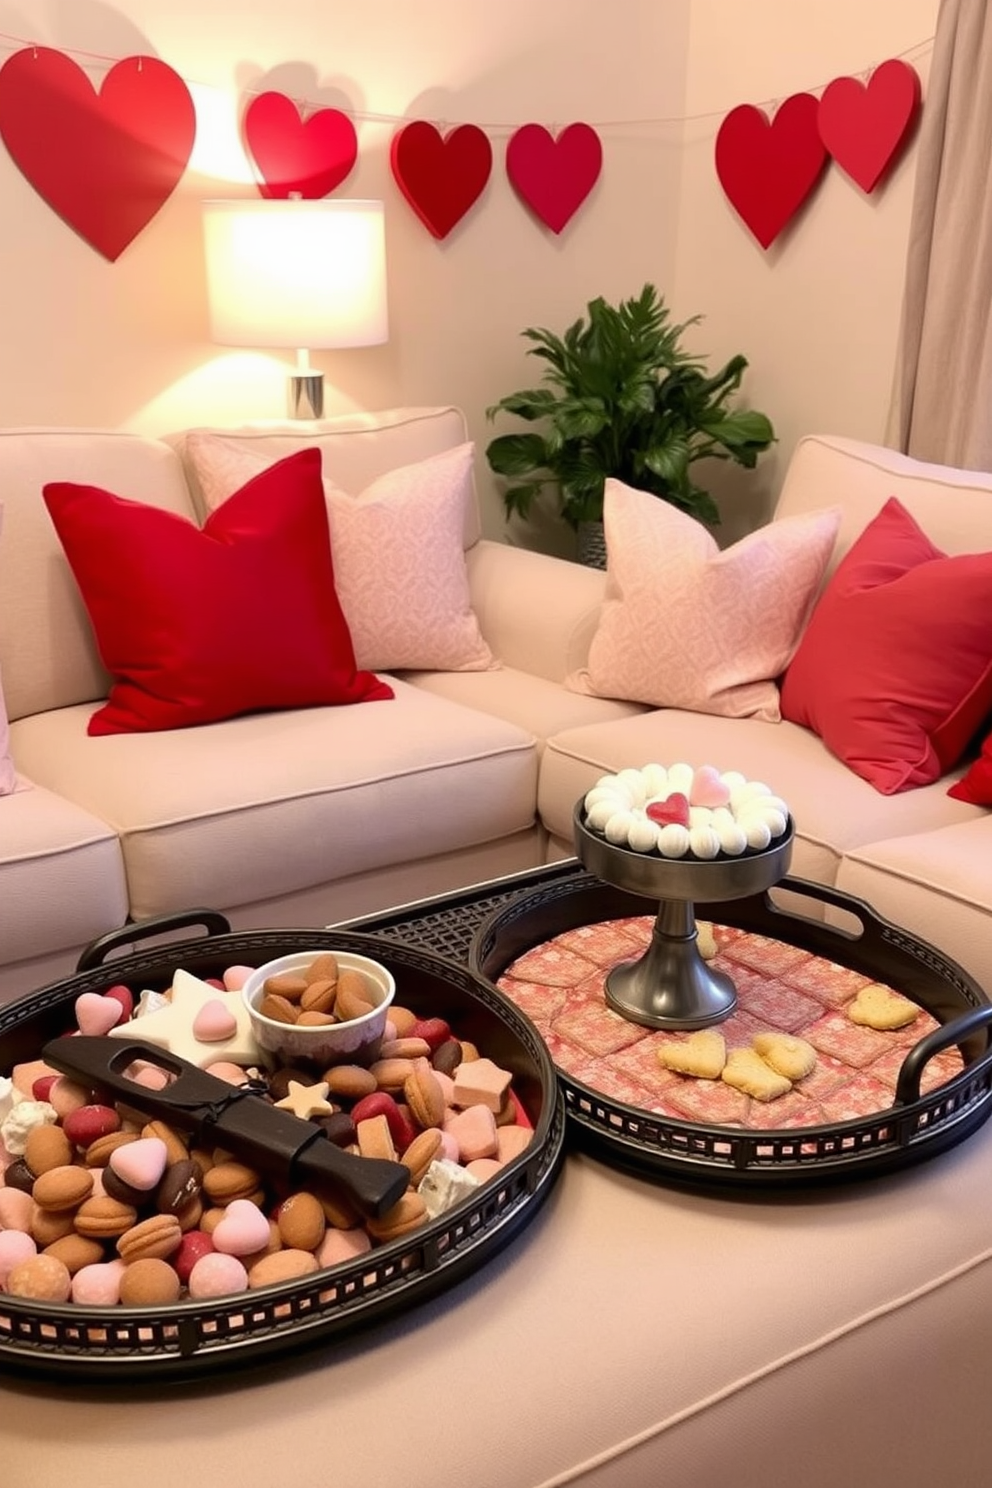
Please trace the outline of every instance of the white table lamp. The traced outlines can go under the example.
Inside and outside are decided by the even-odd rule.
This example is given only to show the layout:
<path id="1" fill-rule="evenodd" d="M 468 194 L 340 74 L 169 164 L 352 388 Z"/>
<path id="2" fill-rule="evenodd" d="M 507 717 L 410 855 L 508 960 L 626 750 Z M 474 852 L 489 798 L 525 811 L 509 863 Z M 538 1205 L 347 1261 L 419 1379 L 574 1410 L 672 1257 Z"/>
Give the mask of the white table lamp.
<path id="1" fill-rule="evenodd" d="M 297 349 L 297 366 L 290 380 L 290 413 L 298 418 L 320 418 L 323 411 L 323 374 L 311 369 L 310 350 L 377 345 L 388 338 L 383 202 L 329 199 L 239 200 L 204 202 L 203 215 L 212 340 L 224 345 Z"/>

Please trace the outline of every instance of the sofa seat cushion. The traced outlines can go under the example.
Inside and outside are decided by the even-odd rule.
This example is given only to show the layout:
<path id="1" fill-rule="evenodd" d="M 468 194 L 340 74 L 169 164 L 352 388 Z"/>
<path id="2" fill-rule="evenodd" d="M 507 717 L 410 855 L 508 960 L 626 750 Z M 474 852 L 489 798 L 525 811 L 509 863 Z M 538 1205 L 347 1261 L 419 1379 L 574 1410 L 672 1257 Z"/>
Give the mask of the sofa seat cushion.
<path id="1" fill-rule="evenodd" d="M 838 869 L 837 886 L 871 905 L 879 914 L 939 948 L 972 973 L 992 998 L 992 819 L 986 811 L 974 819 L 930 831 L 923 831 L 863 844 L 846 853 Z"/>
<path id="2" fill-rule="evenodd" d="M 638 715 L 646 711 L 643 705 L 611 699 L 579 695 L 543 678 L 505 666 L 500 671 L 481 673 L 409 672 L 401 675 L 412 685 L 455 702 L 499 717 L 517 725 L 535 736 L 542 751 L 546 739 L 559 732 L 586 724 L 608 722 Z"/>
<path id="3" fill-rule="evenodd" d="M 257 714 L 172 732 L 91 737 L 86 730 L 91 707 L 81 706 L 24 719 L 11 726 L 14 749 L 26 772 L 103 818 L 121 834 L 132 914 L 141 917 L 201 904 L 220 909 L 286 894 L 341 877 L 501 838 L 531 828 L 535 818 L 537 747 L 530 733 L 397 681 L 395 701 Z"/>
<path id="4" fill-rule="evenodd" d="M 575 803 L 602 773 L 656 761 L 668 765 L 680 761 L 742 771 L 749 779 L 762 780 L 789 803 L 797 828 L 790 872 L 828 885 L 834 882 L 842 854 L 857 845 L 904 833 L 921 832 L 953 822 L 968 822 L 984 814 L 977 808 L 946 798 L 947 781 L 886 798 L 836 760 L 813 733 L 792 723 L 770 723 L 754 719 L 726 719 L 673 709 L 562 732 L 549 740 L 543 757 L 539 789 L 539 813 L 550 834 L 562 843 L 572 840 L 571 816 Z"/>
<path id="5" fill-rule="evenodd" d="M 30 960 L 69 947 L 78 947 L 124 923 L 129 912 L 123 858 L 117 836 L 105 822 L 59 795 L 35 784 L 0 799 L 0 946 L 4 963 Z"/>

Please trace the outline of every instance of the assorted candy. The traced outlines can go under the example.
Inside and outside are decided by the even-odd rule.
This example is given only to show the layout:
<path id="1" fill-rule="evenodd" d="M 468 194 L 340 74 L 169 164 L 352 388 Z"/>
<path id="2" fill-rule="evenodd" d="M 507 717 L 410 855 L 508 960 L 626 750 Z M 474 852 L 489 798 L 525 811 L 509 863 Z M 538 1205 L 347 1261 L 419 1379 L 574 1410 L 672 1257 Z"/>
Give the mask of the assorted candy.
<path id="1" fill-rule="evenodd" d="M 90 1307 L 166 1305 L 187 1298 L 215 1298 L 299 1277 L 343 1262 L 416 1229 L 460 1202 L 526 1149 L 534 1132 L 512 1085 L 512 1077 L 438 1017 L 423 1018 L 394 1003 L 378 1058 L 370 1065 L 263 1067 L 242 1016 L 238 990 L 250 968 L 236 967 L 214 982 L 176 971 L 170 992 L 135 995 L 126 986 L 80 996 L 75 1005 L 77 1026 L 65 1032 L 146 1038 L 219 1076 L 324 1129 L 328 1140 L 360 1156 L 386 1158 L 409 1168 L 410 1183 L 399 1201 L 378 1218 L 362 1217 L 342 1191 L 291 1189 L 220 1148 L 196 1144 L 187 1135 L 35 1061 L 17 1066 L 0 1086 L 0 1293 L 47 1303 L 75 1303 Z M 128 1070 L 137 1084 L 161 1081 L 160 1067 Z"/>
<path id="2" fill-rule="evenodd" d="M 762 782 L 749 781 L 738 771 L 721 772 L 709 764 L 695 768 L 683 762 L 667 767 L 653 762 L 642 769 L 629 768 L 601 777 L 584 797 L 585 824 L 615 846 L 674 859 L 689 857 L 705 861 L 723 855 L 737 857 L 748 852 L 763 851 L 786 832 L 790 815 L 786 803 Z"/>

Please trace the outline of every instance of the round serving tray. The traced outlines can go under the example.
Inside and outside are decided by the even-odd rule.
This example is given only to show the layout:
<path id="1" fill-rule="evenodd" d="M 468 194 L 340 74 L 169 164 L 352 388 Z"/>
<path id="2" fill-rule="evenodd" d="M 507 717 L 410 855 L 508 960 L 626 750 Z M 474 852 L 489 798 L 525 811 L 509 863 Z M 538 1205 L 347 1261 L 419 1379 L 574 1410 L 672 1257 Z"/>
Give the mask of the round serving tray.
<path id="1" fill-rule="evenodd" d="M 558 1068 L 568 1121 L 576 1140 L 604 1161 L 659 1179 L 744 1187 L 828 1183 L 882 1174 L 935 1155 L 969 1136 L 992 1115 L 992 1005 L 978 983 L 950 957 L 875 914 L 865 902 L 802 879 L 784 877 L 777 888 L 810 901 L 811 919 L 775 902 L 768 892 L 717 903 L 695 902 L 698 917 L 794 945 L 881 982 L 913 999 L 940 1024 L 908 1051 L 899 1072 L 893 1106 L 866 1117 L 826 1125 L 756 1130 L 669 1118 L 612 1099 Z M 468 958 L 473 969 L 495 984 L 518 956 L 571 929 L 651 913 L 653 901 L 584 873 L 524 892 L 495 909 L 477 928 Z M 956 1044 L 965 1063 L 957 1075 L 923 1095 L 920 1080 L 931 1058 Z M 824 922 L 824 905 L 852 917 L 859 927 L 853 932 Z"/>
<path id="2" fill-rule="evenodd" d="M 0 1294 L 0 1366 L 26 1373 L 97 1383 L 200 1376 L 205 1369 L 232 1369 L 332 1339 L 385 1319 L 431 1297 L 480 1267 L 518 1234 L 547 1197 L 561 1169 L 566 1129 L 562 1099 L 548 1052 L 530 1020 L 497 990 L 464 966 L 385 936 L 313 928 L 233 933 L 221 914 L 198 911 L 143 923 L 97 941 L 81 959 L 79 973 L 0 1009 L 0 1072 L 37 1057 L 44 1043 L 67 1028 L 76 997 L 121 983 L 140 989 L 167 987 L 178 967 L 200 977 L 217 976 L 230 965 L 259 963 L 296 950 L 331 948 L 370 955 L 384 963 L 397 979 L 397 999 L 418 1013 L 445 1018 L 459 1034 L 513 1074 L 513 1087 L 534 1127 L 534 1136 L 526 1150 L 472 1196 L 425 1225 L 356 1259 L 290 1282 L 207 1302 L 180 1302 L 170 1307 L 93 1310 L 74 1305 L 45 1305 Z M 194 927 L 208 933 L 115 955 L 122 946 Z"/>

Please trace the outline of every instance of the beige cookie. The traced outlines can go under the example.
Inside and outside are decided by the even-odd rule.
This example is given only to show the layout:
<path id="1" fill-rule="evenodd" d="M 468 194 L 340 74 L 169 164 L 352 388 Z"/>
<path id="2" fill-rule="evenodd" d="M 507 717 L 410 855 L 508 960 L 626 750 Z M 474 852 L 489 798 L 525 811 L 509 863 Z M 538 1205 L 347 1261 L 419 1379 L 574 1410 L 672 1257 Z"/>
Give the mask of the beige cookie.
<path id="1" fill-rule="evenodd" d="M 856 1024 L 882 1031 L 896 1030 L 906 1026 L 920 1014 L 919 1006 L 905 997 L 879 984 L 871 984 L 861 990 L 848 1007 L 848 1018 Z"/>
<path id="2" fill-rule="evenodd" d="M 810 1043 L 798 1037 L 779 1032 L 769 1032 L 756 1035 L 752 1041 L 753 1048 L 774 1071 L 792 1081 L 798 1081 L 810 1074 L 816 1065 L 816 1051 Z"/>
<path id="3" fill-rule="evenodd" d="M 659 1062 L 663 1067 L 678 1073 L 711 1080 L 719 1079 L 726 1060 L 726 1047 L 723 1035 L 717 1030 L 704 1029 L 689 1034 L 685 1039 L 658 1047 L 657 1055 Z"/>
<path id="4" fill-rule="evenodd" d="M 704 920 L 696 920 L 697 940 L 697 950 L 704 961 L 709 961 L 719 953 L 712 923 Z"/>
<path id="5" fill-rule="evenodd" d="M 722 1075 L 723 1082 L 762 1102 L 771 1101 L 789 1092 L 792 1087 L 791 1081 L 771 1068 L 753 1048 L 738 1048 L 730 1051 Z"/>

